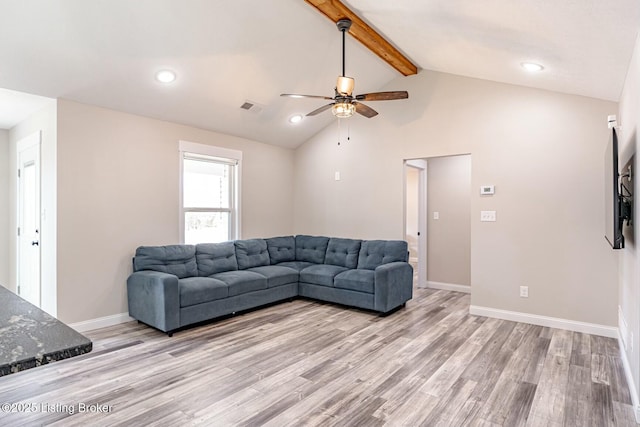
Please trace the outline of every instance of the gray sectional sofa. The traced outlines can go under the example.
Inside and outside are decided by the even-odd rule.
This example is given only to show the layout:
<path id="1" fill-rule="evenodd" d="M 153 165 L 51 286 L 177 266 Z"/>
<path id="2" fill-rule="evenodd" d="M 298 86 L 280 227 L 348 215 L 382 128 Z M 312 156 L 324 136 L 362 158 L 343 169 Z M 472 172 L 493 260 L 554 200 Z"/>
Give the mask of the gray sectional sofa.
<path id="1" fill-rule="evenodd" d="M 133 272 L 127 280 L 129 316 L 169 334 L 182 327 L 225 315 L 300 296 L 387 313 L 403 305 L 412 298 L 413 269 L 408 262 L 407 243 L 403 241 L 361 240 L 300 235 L 263 239 L 240 240 L 213 244 L 158 246 L 142 246 L 137 248 L 133 263 Z"/>

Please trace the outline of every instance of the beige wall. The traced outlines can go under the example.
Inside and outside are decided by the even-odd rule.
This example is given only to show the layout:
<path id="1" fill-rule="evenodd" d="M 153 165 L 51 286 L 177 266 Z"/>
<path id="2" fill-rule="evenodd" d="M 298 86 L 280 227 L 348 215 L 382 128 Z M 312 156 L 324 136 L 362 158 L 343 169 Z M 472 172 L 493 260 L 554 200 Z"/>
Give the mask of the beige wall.
<path id="1" fill-rule="evenodd" d="M 131 271 L 131 259 L 137 246 L 172 244 L 178 243 L 179 185 L 179 164 L 178 141 L 183 140 L 235 149 L 243 152 L 242 177 L 242 238 L 265 237 L 292 233 L 292 211 L 293 151 L 226 135 L 63 100 L 58 101 L 58 313 L 61 321 L 78 322 L 127 312 L 126 279 Z"/>
<path id="2" fill-rule="evenodd" d="M 617 289 L 612 280 L 616 273 L 615 257 L 603 238 L 603 154 L 607 138 L 606 117 L 618 110 L 616 103 L 422 70 L 417 76 L 396 79 L 386 89 L 408 89 L 410 97 L 407 101 L 377 102 L 374 107 L 382 114 L 372 119 L 357 117 L 350 119 L 350 142 L 336 145 L 337 122 L 296 150 L 294 200 L 294 232 L 369 238 L 403 238 L 403 159 L 471 153 L 473 161 L 471 189 L 492 183 L 498 189 L 494 197 L 481 199 L 479 193 L 473 190 L 471 200 L 471 280 L 473 305 L 612 326 L 616 324 Z M 496 210 L 498 222 L 480 223 L 480 210 Z M 529 286 L 529 299 L 519 298 L 520 285 Z M 342 181 L 332 179 L 337 169 L 342 173 Z"/>
<path id="3" fill-rule="evenodd" d="M 9 133 L 10 147 L 10 170 L 17 172 L 16 145 L 20 140 L 37 132 L 41 133 L 40 161 L 41 173 L 41 223 L 40 238 L 41 260 L 41 308 L 56 317 L 57 313 L 57 284 L 56 280 L 57 258 L 57 218 L 56 198 L 57 190 L 57 162 L 56 158 L 57 142 L 57 130 L 56 126 L 57 106 L 56 101 L 52 100 L 45 107 L 11 129 Z M 10 174 L 10 230 L 17 230 L 17 193 L 17 174 Z M 9 288 L 15 291 L 16 287 L 16 247 L 13 240 L 15 235 L 12 235 L 10 249 L 10 273 Z"/>
<path id="4" fill-rule="evenodd" d="M 621 334 L 625 334 L 622 322 L 626 323 L 628 330 L 628 335 L 623 337 L 627 343 L 626 354 L 633 374 L 636 396 L 640 385 L 640 312 L 639 308 L 640 302 L 640 254 L 630 239 L 626 239 L 626 247 L 616 253 L 620 266 L 619 285 L 619 301 L 620 311 L 623 319 L 620 325 Z M 640 122 L 640 35 L 636 41 L 634 53 L 628 72 L 620 102 L 620 108 L 618 118 L 619 130 L 619 164 L 621 168 L 635 153 L 636 170 L 633 175 L 638 176 L 638 158 Z M 634 192 L 636 199 L 634 206 L 635 235 L 633 240 L 638 244 L 639 240 L 638 229 L 638 220 L 640 216 L 637 211 L 640 206 L 637 200 L 640 190 L 637 180 L 634 180 Z M 631 340 L 634 344 L 631 349 Z"/>
<path id="5" fill-rule="evenodd" d="M 471 282 L 470 263 L 471 241 L 471 220 L 470 211 L 471 189 L 471 157 L 466 155 L 431 158 L 427 160 L 427 204 L 428 208 L 427 223 L 427 281 L 469 286 Z M 439 219 L 434 219 L 433 212 L 438 212 Z"/>
<path id="6" fill-rule="evenodd" d="M 7 130 L 0 129 L 0 285 L 7 287 L 9 286 L 9 269 L 10 265 L 9 260 L 9 249 L 11 245 L 9 225 L 10 208 L 9 179 L 9 134 Z"/>

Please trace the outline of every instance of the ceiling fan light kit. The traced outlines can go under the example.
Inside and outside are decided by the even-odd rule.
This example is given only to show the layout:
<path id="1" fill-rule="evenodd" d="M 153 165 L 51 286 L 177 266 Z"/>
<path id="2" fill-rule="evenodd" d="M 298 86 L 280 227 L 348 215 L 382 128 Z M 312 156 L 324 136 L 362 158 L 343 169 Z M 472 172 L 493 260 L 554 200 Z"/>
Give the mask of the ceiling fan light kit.
<path id="1" fill-rule="evenodd" d="M 339 118 L 347 118 L 352 116 L 356 112 L 356 108 L 354 104 L 349 103 L 345 102 L 335 103 L 332 108 L 333 115 Z"/>
<path id="2" fill-rule="evenodd" d="M 347 118 L 352 116 L 357 113 L 367 118 L 371 118 L 379 114 L 375 110 L 362 103 L 361 101 L 383 101 L 409 98 L 407 91 L 400 91 L 378 92 L 358 95 L 354 96 L 355 78 L 345 76 L 345 41 L 346 33 L 351 26 L 352 22 L 348 19 L 339 19 L 336 24 L 338 29 L 342 34 L 342 75 L 338 76 L 333 98 L 324 96 L 312 95 L 286 94 L 280 94 L 284 97 L 299 98 L 316 98 L 329 100 L 333 101 L 307 114 L 307 116 L 314 116 L 331 108 L 333 116 L 340 118 Z"/>

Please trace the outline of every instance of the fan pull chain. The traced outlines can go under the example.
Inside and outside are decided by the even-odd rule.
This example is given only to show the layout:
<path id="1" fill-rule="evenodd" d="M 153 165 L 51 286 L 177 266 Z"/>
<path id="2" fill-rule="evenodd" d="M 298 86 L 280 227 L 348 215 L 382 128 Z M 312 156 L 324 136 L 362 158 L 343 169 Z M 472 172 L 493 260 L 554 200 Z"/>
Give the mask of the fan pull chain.
<path id="1" fill-rule="evenodd" d="M 341 125 L 342 119 L 339 118 L 337 121 L 338 123 L 338 141 L 337 145 L 340 146 L 341 144 L 341 136 L 342 138 L 341 129 Z M 347 125 L 347 142 L 350 141 L 350 123 L 348 120 Z"/>

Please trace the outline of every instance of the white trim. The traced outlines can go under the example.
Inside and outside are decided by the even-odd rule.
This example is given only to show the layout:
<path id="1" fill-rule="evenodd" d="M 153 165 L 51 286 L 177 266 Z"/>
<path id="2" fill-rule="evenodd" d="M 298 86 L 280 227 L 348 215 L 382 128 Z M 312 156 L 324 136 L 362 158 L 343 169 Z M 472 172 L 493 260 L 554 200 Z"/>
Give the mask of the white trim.
<path id="1" fill-rule="evenodd" d="M 622 349 L 624 349 L 624 345 L 622 339 L 621 333 L 619 333 L 618 337 L 618 342 L 624 369 L 625 377 L 628 385 L 631 398 L 632 402 L 632 406 L 636 422 L 640 424 L 640 399 L 639 399 L 636 387 L 631 368 L 626 352 Z"/>
<path id="2" fill-rule="evenodd" d="M 619 334 L 617 327 L 608 326 L 557 318 L 524 313 L 471 305 L 469 311 L 473 315 L 483 316 L 524 323 L 584 333 L 612 338 L 618 338 Z"/>
<path id="3" fill-rule="evenodd" d="M 243 155 L 242 151 L 198 143 L 181 140 L 179 142 L 179 152 L 188 152 L 198 154 L 203 154 L 208 156 L 232 159 L 240 161 Z"/>
<path id="4" fill-rule="evenodd" d="M 468 285 L 453 284 L 440 282 L 430 281 L 426 281 L 426 288 L 431 288 L 458 292 L 471 293 L 471 287 Z"/>
<path id="5" fill-rule="evenodd" d="M 16 152 L 24 151 L 26 149 L 36 146 L 41 145 L 42 136 L 41 138 L 42 131 L 39 130 L 23 138 L 16 143 Z"/>
<path id="6" fill-rule="evenodd" d="M 183 178 L 184 172 L 184 153 L 181 148 L 182 142 L 183 141 L 179 141 L 178 159 L 179 165 L 179 187 L 178 191 L 179 193 L 178 212 L 178 216 L 179 224 L 178 222 L 179 231 L 178 229 L 179 241 L 183 245 L 185 241 L 185 222 L 183 206 L 183 192 L 184 182 Z"/>
<path id="7" fill-rule="evenodd" d="M 17 141 L 16 146 L 16 161 L 18 177 L 15 189 L 17 198 L 16 203 L 16 222 L 17 230 L 11 230 L 11 235 L 15 237 L 15 261 L 16 281 L 15 286 L 16 294 L 20 296 L 22 288 L 21 286 L 22 280 L 21 273 L 23 273 L 21 266 L 23 254 L 20 240 L 25 238 L 24 234 L 23 213 L 24 196 L 23 191 L 23 181 L 20 177 L 20 172 L 24 170 L 23 166 L 22 157 L 23 153 L 27 150 L 36 149 L 36 153 L 34 163 L 35 167 L 35 180 L 37 184 L 37 200 L 38 222 L 36 225 L 40 238 L 38 239 L 37 272 L 38 301 L 30 301 L 42 309 L 44 307 L 50 308 L 52 305 L 46 293 L 43 301 L 42 258 L 42 246 L 48 242 L 42 240 L 43 227 L 42 184 L 42 131 L 39 130 Z M 21 230 L 19 234 L 16 231 Z"/>
<path id="8" fill-rule="evenodd" d="M 619 338 L 621 343 L 620 347 L 621 351 L 626 352 L 629 339 L 628 330 L 628 326 L 624 317 L 623 311 L 621 306 L 619 304 L 618 309 L 618 320 Z"/>
<path id="9" fill-rule="evenodd" d="M 129 316 L 127 312 L 113 315 L 79 322 L 71 324 L 69 326 L 79 332 L 85 332 L 93 330 L 112 326 L 136 320 Z"/>
<path id="10" fill-rule="evenodd" d="M 428 226 L 427 215 L 428 211 L 427 200 L 427 170 L 428 164 L 426 159 L 407 159 L 404 164 L 404 177 L 403 188 L 404 206 L 403 227 L 404 239 L 407 240 L 406 229 L 407 229 L 406 218 L 407 214 L 406 210 L 407 202 L 406 186 L 407 180 L 407 167 L 419 170 L 418 195 L 418 257 L 416 257 L 417 267 L 417 278 L 419 283 L 427 280 L 427 259 L 427 244 Z"/>

